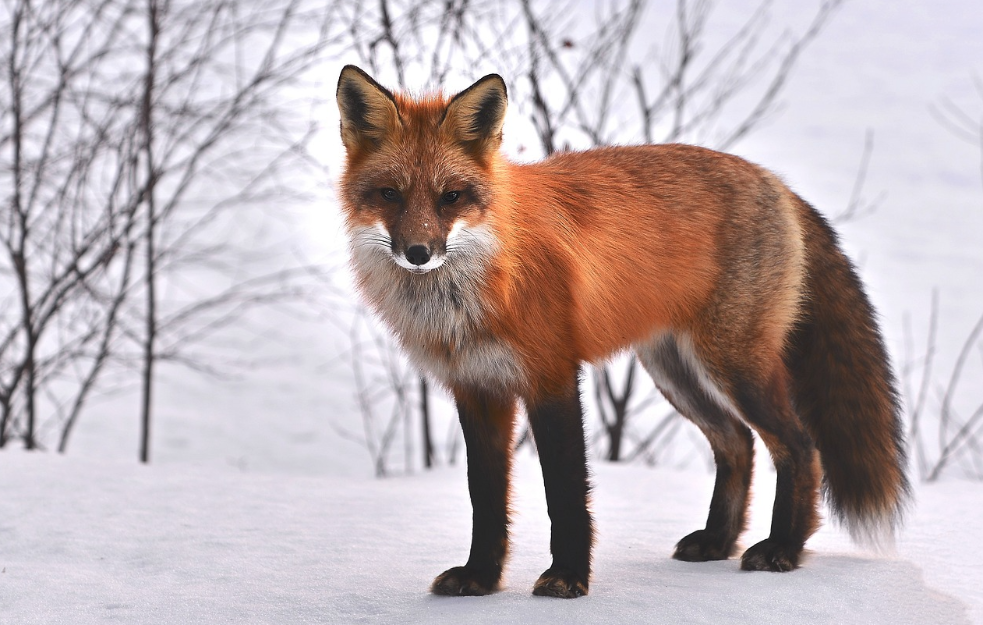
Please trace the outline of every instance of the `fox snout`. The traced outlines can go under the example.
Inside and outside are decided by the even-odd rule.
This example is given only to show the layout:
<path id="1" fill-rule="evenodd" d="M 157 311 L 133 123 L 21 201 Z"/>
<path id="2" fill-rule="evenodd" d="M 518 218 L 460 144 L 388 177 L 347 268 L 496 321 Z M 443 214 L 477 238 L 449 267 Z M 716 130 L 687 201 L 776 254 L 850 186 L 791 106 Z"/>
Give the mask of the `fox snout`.
<path id="1" fill-rule="evenodd" d="M 392 225 L 380 220 L 372 224 L 351 227 L 351 246 L 356 259 L 371 260 L 373 266 L 391 266 L 390 262 L 413 274 L 420 275 L 439 268 L 447 262 L 457 262 L 468 271 L 478 271 L 485 264 L 491 261 L 497 246 L 496 238 L 492 230 L 485 224 L 469 224 L 459 219 L 452 222 L 445 235 L 442 231 L 415 231 L 411 233 L 398 227 L 399 223 Z"/>
<path id="2" fill-rule="evenodd" d="M 416 242 L 400 245 L 394 237 L 391 248 L 392 256 L 397 265 L 413 273 L 420 274 L 426 273 L 441 266 L 447 258 L 442 245 L 437 245 L 433 243 L 420 243 Z"/>

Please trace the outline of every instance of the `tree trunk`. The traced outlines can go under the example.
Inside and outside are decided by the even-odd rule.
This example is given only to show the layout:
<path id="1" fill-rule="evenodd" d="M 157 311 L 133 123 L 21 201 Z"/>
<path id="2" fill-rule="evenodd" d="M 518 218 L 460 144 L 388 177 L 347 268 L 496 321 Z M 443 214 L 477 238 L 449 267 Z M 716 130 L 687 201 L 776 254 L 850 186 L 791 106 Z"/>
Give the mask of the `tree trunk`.
<path id="1" fill-rule="evenodd" d="M 140 461 L 148 464 L 150 453 L 150 433 L 157 325 L 156 280 L 156 247 L 155 243 L 156 227 L 155 183 L 156 177 L 153 148 L 152 113 L 155 78 L 157 45 L 159 29 L 159 7 L 156 0 L 148 0 L 148 15 L 149 37 L 147 52 L 147 66 L 142 116 L 146 173 L 146 227 L 145 242 L 146 302 L 145 333 L 143 348 L 143 363 L 141 395 L 141 426 Z"/>
<path id="2" fill-rule="evenodd" d="M 432 468 L 435 458 L 434 448 L 430 431 L 429 391 L 427 380 L 422 374 L 420 377 L 420 407 L 422 430 L 422 442 L 424 466 L 427 469 Z"/>

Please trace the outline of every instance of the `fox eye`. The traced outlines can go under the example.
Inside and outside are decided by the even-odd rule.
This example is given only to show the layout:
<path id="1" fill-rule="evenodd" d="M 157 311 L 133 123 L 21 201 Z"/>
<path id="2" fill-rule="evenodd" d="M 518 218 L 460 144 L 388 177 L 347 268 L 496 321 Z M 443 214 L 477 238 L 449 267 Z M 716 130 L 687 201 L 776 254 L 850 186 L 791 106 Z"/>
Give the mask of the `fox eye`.
<path id="1" fill-rule="evenodd" d="M 460 192 L 456 191 L 450 191 L 443 194 L 442 198 L 443 204 L 451 204 L 457 201 L 460 196 Z"/>
<path id="2" fill-rule="evenodd" d="M 388 202 L 396 202 L 400 200 L 400 195 L 398 191 L 392 188 L 382 188 L 380 191 L 381 196 Z"/>

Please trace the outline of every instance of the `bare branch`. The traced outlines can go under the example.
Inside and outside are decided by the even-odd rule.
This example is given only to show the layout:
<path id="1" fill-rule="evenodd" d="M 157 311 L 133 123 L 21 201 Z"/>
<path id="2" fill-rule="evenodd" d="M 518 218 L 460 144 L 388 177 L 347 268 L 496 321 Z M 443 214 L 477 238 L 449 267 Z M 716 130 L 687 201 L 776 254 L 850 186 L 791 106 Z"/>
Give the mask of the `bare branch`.
<path id="1" fill-rule="evenodd" d="M 902 375 L 906 388 L 905 394 L 909 399 L 909 416 L 910 422 L 909 439 L 915 445 L 919 474 L 923 477 L 928 474 L 928 464 L 920 430 L 922 413 L 928 393 L 934 359 L 936 352 L 936 336 L 938 324 L 938 289 L 933 289 L 932 294 L 929 330 L 923 364 L 921 379 L 917 396 L 913 396 L 910 387 L 910 380 L 917 363 L 910 357 L 911 329 L 909 320 L 906 315 L 904 328 L 905 332 L 905 345 L 906 361 Z M 910 404 L 914 397 L 914 405 Z"/>
<path id="2" fill-rule="evenodd" d="M 980 421 L 983 410 L 983 405 L 968 419 L 950 439 L 948 435 L 948 429 L 954 418 L 954 412 L 952 406 L 952 401 L 959 383 L 965 363 L 971 350 L 976 344 L 983 329 L 983 316 L 981 316 L 969 334 L 961 349 L 954 366 L 943 396 L 939 420 L 939 443 L 941 447 L 939 457 L 935 465 L 929 473 L 926 480 L 931 482 L 936 480 L 957 449 L 966 442 Z"/>
<path id="3" fill-rule="evenodd" d="M 868 201 L 863 196 L 871 155 L 873 151 L 873 130 L 868 129 L 865 135 L 865 142 L 850 198 L 845 209 L 831 219 L 837 223 L 843 223 L 875 212 L 887 195 L 883 191 L 874 200 Z"/>

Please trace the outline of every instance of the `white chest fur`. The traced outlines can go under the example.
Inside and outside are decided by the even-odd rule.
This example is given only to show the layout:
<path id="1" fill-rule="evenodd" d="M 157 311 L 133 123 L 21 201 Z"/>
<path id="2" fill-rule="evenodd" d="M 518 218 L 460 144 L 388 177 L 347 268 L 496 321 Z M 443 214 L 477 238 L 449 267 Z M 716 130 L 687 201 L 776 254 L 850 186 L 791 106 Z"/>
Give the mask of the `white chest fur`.
<path id="1" fill-rule="evenodd" d="M 495 236 L 485 228 L 455 227 L 455 237 L 448 240 L 446 260 L 438 268 L 423 274 L 413 274 L 394 262 L 387 242 L 388 235 L 378 228 L 352 229 L 351 244 L 353 269 L 362 291 L 374 309 L 397 336 L 407 355 L 413 363 L 445 384 L 485 388 L 489 390 L 516 390 L 525 379 L 520 362 L 514 350 L 489 330 L 486 323 L 491 311 L 491 303 L 483 300 L 481 287 L 488 264 L 494 261 Z"/>

